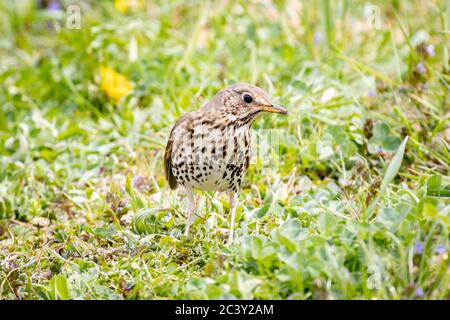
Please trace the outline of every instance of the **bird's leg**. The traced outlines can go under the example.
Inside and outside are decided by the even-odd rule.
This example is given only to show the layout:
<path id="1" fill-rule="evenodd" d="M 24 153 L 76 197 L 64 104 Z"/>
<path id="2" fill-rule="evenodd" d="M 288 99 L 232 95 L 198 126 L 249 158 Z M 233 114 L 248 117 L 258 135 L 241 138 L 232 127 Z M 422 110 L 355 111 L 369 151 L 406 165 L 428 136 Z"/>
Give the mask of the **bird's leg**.
<path id="1" fill-rule="evenodd" d="M 185 230 L 185 236 L 187 237 L 189 233 L 189 229 L 192 222 L 194 212 L 196 207 L 195 204 L 195 199 L 192 190 L 186 190 L 187 195 L 189 202 L 188 210 L 187 215 L 187 220 Z"/>
<path id="2" fill-rule="evenodd" d="M 229 234 L 228 243 L 226 244 L 230 245 L 232 244 L 234 235 L 234 226 L 236 209 L 237 197 L 237 193 L 234 193 L 234 192 L 230 194 L 230 215 L 231 217 Z"/>

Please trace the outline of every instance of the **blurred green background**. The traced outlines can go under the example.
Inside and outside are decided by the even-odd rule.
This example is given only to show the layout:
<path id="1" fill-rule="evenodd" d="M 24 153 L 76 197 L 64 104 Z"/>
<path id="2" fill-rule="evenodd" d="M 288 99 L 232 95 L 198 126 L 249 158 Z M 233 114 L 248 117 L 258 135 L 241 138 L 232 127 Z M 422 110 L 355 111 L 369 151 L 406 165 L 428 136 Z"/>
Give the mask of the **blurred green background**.
<path id="1" fill-rule="evenodd" d="M 0 299 L 228 299 L 449 299 L 449 175 L 450 151 L 449 65 L 450 7 L 448 1 L 130 1 L 0 1 Z M 223 246 L 227 228 L 228 202 L 220 195 L 203 193 L 190 240 L 182 237 L 187 203 L 182 193 L 170 192 L 164 179 L 162 158 L 170 127 L 181 114 L 198 108 L 223 87 L 240 81 L 259 85 L 289 110 L 289 117 L 267 117 L 254 124 L 256 130 L 271 128 L 282 130 L 279 164 L 269 169 L 260 161 L 252 165 L 246 177 L 237 214 L 237 241 L 231 248 Z"/>

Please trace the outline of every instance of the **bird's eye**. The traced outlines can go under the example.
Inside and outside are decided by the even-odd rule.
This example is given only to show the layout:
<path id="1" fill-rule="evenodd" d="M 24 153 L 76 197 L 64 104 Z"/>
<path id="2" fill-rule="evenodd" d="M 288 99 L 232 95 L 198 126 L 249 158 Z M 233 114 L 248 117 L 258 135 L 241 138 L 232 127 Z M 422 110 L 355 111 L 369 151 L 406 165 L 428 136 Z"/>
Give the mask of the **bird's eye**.
<path id="1" fill-rule="evenodd" d="M 243 96 L 243 100 L 247 103 L 251 103 L 253 101 L 253 97 L 249 94 L 244 94 Z"/>

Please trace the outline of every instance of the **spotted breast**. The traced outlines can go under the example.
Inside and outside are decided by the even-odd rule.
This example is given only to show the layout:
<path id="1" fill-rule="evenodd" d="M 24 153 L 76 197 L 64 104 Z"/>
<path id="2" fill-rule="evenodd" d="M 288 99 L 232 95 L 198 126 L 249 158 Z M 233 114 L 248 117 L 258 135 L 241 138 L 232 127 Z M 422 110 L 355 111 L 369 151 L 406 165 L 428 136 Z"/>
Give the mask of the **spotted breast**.
<path id="1" fill-rule="evenodd" d="M 172 133 L 173 143 L 171 160 L 172 168 L 172 173 L 177 184 L 189 188 L 211 191 L 223 191 L 230 190 L 237 192 L 247 169 L 251 155 L 251 133 L 249 125 L 237 126 L 231 122 L 223 121 L 218 124 L 208 121 L 213 117 L 215 112 L 203 113 L 202 118 L 196 117 L 195 113 L 185 115 L 174 128 Z"/>

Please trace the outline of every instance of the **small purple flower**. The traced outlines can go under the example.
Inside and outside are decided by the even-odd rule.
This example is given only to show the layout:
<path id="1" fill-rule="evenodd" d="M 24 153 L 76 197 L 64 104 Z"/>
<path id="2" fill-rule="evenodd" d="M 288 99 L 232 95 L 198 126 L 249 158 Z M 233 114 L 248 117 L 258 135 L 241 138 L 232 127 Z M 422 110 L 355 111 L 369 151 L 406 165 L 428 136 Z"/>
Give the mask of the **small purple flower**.
<path id="1" fill-rule="evenodd" d="M 319 45 L 322 41 L 323 37 L 321 32 L 315 32 L 313 38 L 313 42 L 315 46 Z"/>
<path id="2" fill-rule="evenodd" d="M 118 213 L 120 214 L 123 210 L 123 208 L 127 206 L 129 202 L 129 201 L 130 200 L 126 199 L 122 201 L 121 201 L 118 206 L 117 210 L 117 214 Z"/>
<path id="3" fill-rule="evenodd" d="M 376 91 L 372 89 L 370 91 L 369 89 L 368 96 L 371 97 L 375 97 L 376 95 Z"/>
<path id="4" fill-rule="evenodd" d="M 422 254 L 424 249 L 423 243 L 421 242 L 417 242 L 415 246 L 414 247 L 414 253 L 417 254 Z"/>
<path id="5" fill-rule="evenodd" d="M 443 244 L 439 244 L 436 248 L 435 250 L 436 254 L 440 255 L 446 252 L 446 249 L 444 245 Z"/>
<path id="6" fill-rule="evenodd" d="M 430 57 L 433 57 L 435 54 L 435 49 L 434 45 L 430 44 L 426 46 L 425 49 L 425 50 Z"/>
<path id="7" fill-rule="evenodd" d="M 138 176 L 133 176 L 132 180 L 131 181 L 132 185 L 135 186 L 144 182 L 144 180 L 142 176 L 136 175 Z"/>
<path id="8" fill-rule="evenodd" d="M 47 7 L 49 11 L 59 11 L 61 8 L 61 6 L 58 0 L 53 0 L 49 1 L 49 2 Z"/>
<path id="9" fill-rule="evenodd" d="M 416 65 L 416 69 L 419 73 L 424 74 L 426 73 L 426 69 L 425 66 L 424 66 L 422 61 L 420 62 Z"/>
<path id="10" fill-rule="evenodd" d="M 425 295 L 423 289 L 419 287 L 415 292 L 415 296 L 418 297 L 424 297 Z"/>

